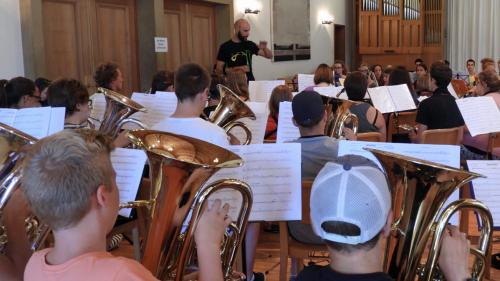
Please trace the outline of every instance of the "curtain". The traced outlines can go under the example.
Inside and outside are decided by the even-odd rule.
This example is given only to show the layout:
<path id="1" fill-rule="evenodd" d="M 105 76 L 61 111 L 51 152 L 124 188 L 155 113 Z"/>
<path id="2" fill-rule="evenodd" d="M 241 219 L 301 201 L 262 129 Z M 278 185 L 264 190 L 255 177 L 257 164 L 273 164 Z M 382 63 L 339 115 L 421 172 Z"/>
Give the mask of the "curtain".
<path id="1" fill-rule="evenodd" d="M 450 0 L 446 1 L 448 6 L 447 13 L 447 56 L 452 68 L 456 71 L 467 73 L 466 68 L 466 60 L 472 57 L 476 62 L 476 70 L 480 72 L 480 59 L 487 57 L 493 58 L 497 62 L 500 58 L 500 0 Z"/>

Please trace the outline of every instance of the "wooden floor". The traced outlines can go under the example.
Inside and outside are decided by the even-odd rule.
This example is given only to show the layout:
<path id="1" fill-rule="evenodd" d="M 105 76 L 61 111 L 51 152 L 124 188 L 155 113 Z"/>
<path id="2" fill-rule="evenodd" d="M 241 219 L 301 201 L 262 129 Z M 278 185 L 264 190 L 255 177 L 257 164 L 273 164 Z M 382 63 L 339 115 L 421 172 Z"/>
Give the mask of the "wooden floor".
<path id="1" fill-rule="evenodd" d="M 263 231 L 260 237 L 257 249 L 256 260 L 254 271 L 259 272 L 265 272 L 267 281 L 275 281 L 279 280 L 279 234 L 275 233 L 265 232 Z M 124 256 L 132 258 L 132 246 L 127 242 L 123 242 L 121 246 L 117 250 L 113 251 L 114 255 Z M 491 269 L 491 280 L 500 280 L 500 270 Z M 500 253 L 500 243 L 493 243 L 493 253 Z M 476 234 L 475 224 L 470 227 L 469 233 Z M 500 236 L 500 233 L 496 232 L 494 236 Z M 288 267 L 290 271 L 290 265 Z"/>

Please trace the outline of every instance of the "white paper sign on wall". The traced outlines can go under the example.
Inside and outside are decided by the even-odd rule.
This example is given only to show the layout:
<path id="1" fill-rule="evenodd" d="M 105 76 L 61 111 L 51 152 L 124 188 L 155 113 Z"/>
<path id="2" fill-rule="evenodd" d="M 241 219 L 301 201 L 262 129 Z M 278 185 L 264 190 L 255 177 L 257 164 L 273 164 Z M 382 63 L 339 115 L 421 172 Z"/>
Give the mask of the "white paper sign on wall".
<path id="1" fill-rule="evenodd" d="M 168 39 L 165 37 L 156 37 L 154 38 L 155 42 L 155 52 L 158 53 L 164 53 L 168 52 Z"/>

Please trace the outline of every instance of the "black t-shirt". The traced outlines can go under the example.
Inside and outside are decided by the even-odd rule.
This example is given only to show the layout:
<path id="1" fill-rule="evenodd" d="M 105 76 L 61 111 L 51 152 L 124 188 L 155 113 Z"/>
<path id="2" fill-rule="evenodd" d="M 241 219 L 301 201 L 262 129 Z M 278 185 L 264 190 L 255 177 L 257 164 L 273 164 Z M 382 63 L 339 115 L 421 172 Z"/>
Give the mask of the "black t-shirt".
<path id="1" fill-rule="evenodd" d="M 324 266 L 312 265 L 306 267 L 301 271 L 297 277 L 297 281 L 393 281 L 393 279 L 388 275 L 382 272 L 371 273 L 365 274 L 344 274 L 333 271 L 330 266 Z"/>
<path id="2" fill-rule="evenodd" d="M 225 62 L 225 67 L 248 66 L 250 71 L 246 73 L 247 75 L 248 81 L 254 81 L 255 79 L 253 75 L 252 68 L 252 55 L 257 55 L 259 50 L 258 46 L 254 42 L 250 41 L 243 41 L 237 43 L 231 40 L 229 40 L 221 45 L 217 56 L 217 60 Z"/>
<path id="3" fill-rule="evenodd" d="M 432 96 L 422 101 L 419 106 L 416 117 L 416 122 L 427 126 L 428 130 L 437 129 L 445 129 L 463 126 L 465 123 L 453 96 L 445 89 L 438 88 L 432 95 Z"/>

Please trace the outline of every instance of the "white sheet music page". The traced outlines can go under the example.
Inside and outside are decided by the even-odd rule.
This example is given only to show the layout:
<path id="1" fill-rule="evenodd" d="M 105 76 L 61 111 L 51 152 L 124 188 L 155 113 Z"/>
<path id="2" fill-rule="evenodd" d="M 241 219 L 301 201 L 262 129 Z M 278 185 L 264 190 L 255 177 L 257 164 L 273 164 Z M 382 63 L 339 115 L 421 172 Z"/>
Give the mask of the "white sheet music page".
<path id="1" fill-rule="evenodd" d="M 472 136 L 496 132 L 500 132 L 500 112 L 493 98 L 488 96 L 484 96 L 480 97 L 473 97 L 460 99 L 456 99 L 456 102 L 468 129 Z"/>
<path id="2" fill-rule="evenodd" d="M 239 122 L 243 122 L 252 133 L 252 137 L 251 144 L 260 144 L 264 142 L 265 131 L 267 126 L 268 110 L 267 103 L 261 102 L 246 102 L 246 103 L 254 113 L 256 116 L 256 120 L 252 120 L 249 118 L 243 118 L 238 120 Z M 246 139 L 246 134 L 244 130 L 239 127 L 235 127 L 230 132 L 243 143 Z"/>
<path id="3" fill-rule="evenodd" d="M 14 120 L 13 127 L 26 133 L 34 137 L 39 139 L 47 136 L 49 131 L 51 116 L 52 109 L 49 107 L 39 107 L 37 108 L 29 108 L 19 109 Z"/>
<path id="4" fill-rule="evenodd" d="M 298 91 L 300 92 L 302 91 L 306 88 L 311 86 L 315 86 L 314 79 L 314 75 L 312 74 L 298 74 Z"/>
<path id="5" fill-rule="evenodd" d="M 66 109 L 63 107 L 52 107 L 51 110 L 50 120 L 49 127 L 47 135 L 51 135 L 58 132 L 64 130 L 65 112 Z"/>
<path id="6" fill-rule="evenodd" d="M 447 86 L 447 89 L 454 98 L 457 99 L 459 98 L 451 83 Z"/>
<path id="7" fill-rule="evenodd" d="M 131 117 L 137 119 L 145 124 L 149 128 L 151 128 L 159 122 L 164 119 L 170 116 L 175 111 L 177 104 L 177 98 L 174 92 L 159 92 L 159 91 L 154 94 L 136 93 L 135 91 L 132 95 L 132 99 L 143 106 L 148 110 L 145 113 L 141 112 L 134 113 Z M 128 129 L 131 128 L 137 128 L 137 125 L 132 124 L 124 127 Z"/>
<path id="8" fill-rule="evenodd" d="M 460 146 L 451 145 L 414 144 L 402 143 L 362 142 L 341 140 L 339 144 L 338 156 L 350 154 L 360 155 L 372 160 L 381 168 L 380 162 L 377 160 L 373 154 L 363 149 L 364 147 L 373 148 L 412 157 L 437 163 L 460 169 Z M 454 201 L 459 199 L 459 191 L 457 190 L 449 197 L 445 204 L 445 206 Z M 458 215 L 455 214 L 450 221 L 453 225 L 458 225 Z"/>
<path id="9" fill-rule="evenodd" d="M 278 125 L 277 134 L 277 138 L 276 142 L 281 143 L 295 140 L 300 137 L 300 133 L 298 128 L 294 125 L 292 120 L 293 116 L 291 102 L 281 102 L 279 108 Z"/>
<path id="10" fill-rule="evenodd" d="M 119 192 L 120 202 L 123 203 L 135 200 L 137 195 L 142 176 L 143 170 L 147 159 L 144 151 L 136 149 L 116 148 L 111 154 L 111 161 L 116 173 L 116 182 Z M 132 209 L 120 209 L 119 214 L 126 217 L 129 217 Z"/>
<path id="11" fill-rule="evenodd" d="M 18 110 L 16 109 L 4 108 L 0 108 L 0 122 L 12 127 Z"/>
<path id="12" fill-rule="evenodd" d="M 320 95 L 332 98 L 337 98 L 337 94 L 338 94 L 345 88 L 341 86 L 339 87 L 330 86 L 328 87 L 314 87 L 314 91 L 320 94 Z M 347 100 L 348 98 L 344 91 L 338 98 Z"/>
<path id="13" fill-rule="evenodd" d="M 397 111 L 391 97 L 388 89 L 387 86 L 382 86 L 380 87 L 368 88 L 368 92 L 374 107 L 380 111 L 382 113 L 389 113 Z"/>
<path id="14" fill-rule="evenodd" d="M 243 167 L 234 169 L 235 168 L 222 169 L 207 181 L 210 185 L 215 179 L 227 178 L 235 178 L 246 182 L 251 188 L 253 195 L 253 204 L 250 217 L 250 221 L 276 221 L 301 220 L 301 149 L 300 144 L 294 143 L 288 143 L 286 144 L 262 144 L 243 146 L 230 146 L 229 149 L 241 156 L 244 161 Z M 241 196 L 236 191 L 220 191 L 209 198 L 213 201 L 218 198 L 225 202 L 233 203 L 236 207 L 231 206 L 230 217 L 235 219 L 241 203 Z"/>
<path id="15" fill-rule="evenodd" d="M 280 85 L 285 85 L 285 81 L 283 80 L 261 80 L 257 81 L 249 81 L 249 97 L 250 101 L 255 102 L 263 102 L 267 103 L 268 102 L 272 92 L 274 88 Z"/>
<path id="16" fill-rule="evenodd" d="M 486 178 L 477 178 L 472 181 L 473 194 L 473 198 L 477 199 L 484 203 L 489 209 L 493 218 L 495 228 L 500 227 L 500 160 L 467 160 L 469 171 L 481 174 Z"/>
<path id="17" fill-rule="evenodd" d="M 394 104 L 395 109 L 397 112 L 401 111 L 412 110 L 416 109 L 416 106 L 411 93 L 407 85 L 405 84 L 401 84 L 399 85 L 387 86 L 390 95 Z"/>
<path id="18" fill-rule="evenodd" d="M 90 98 L 92 101 L 92 108 L 90 116 L 96 120 L 92 120 L 96 128 L 99 128 L 101 122 L 103 118 L 106 106 L 106 103 L 104 95 L 100 93 L 94 93 Z"/>

